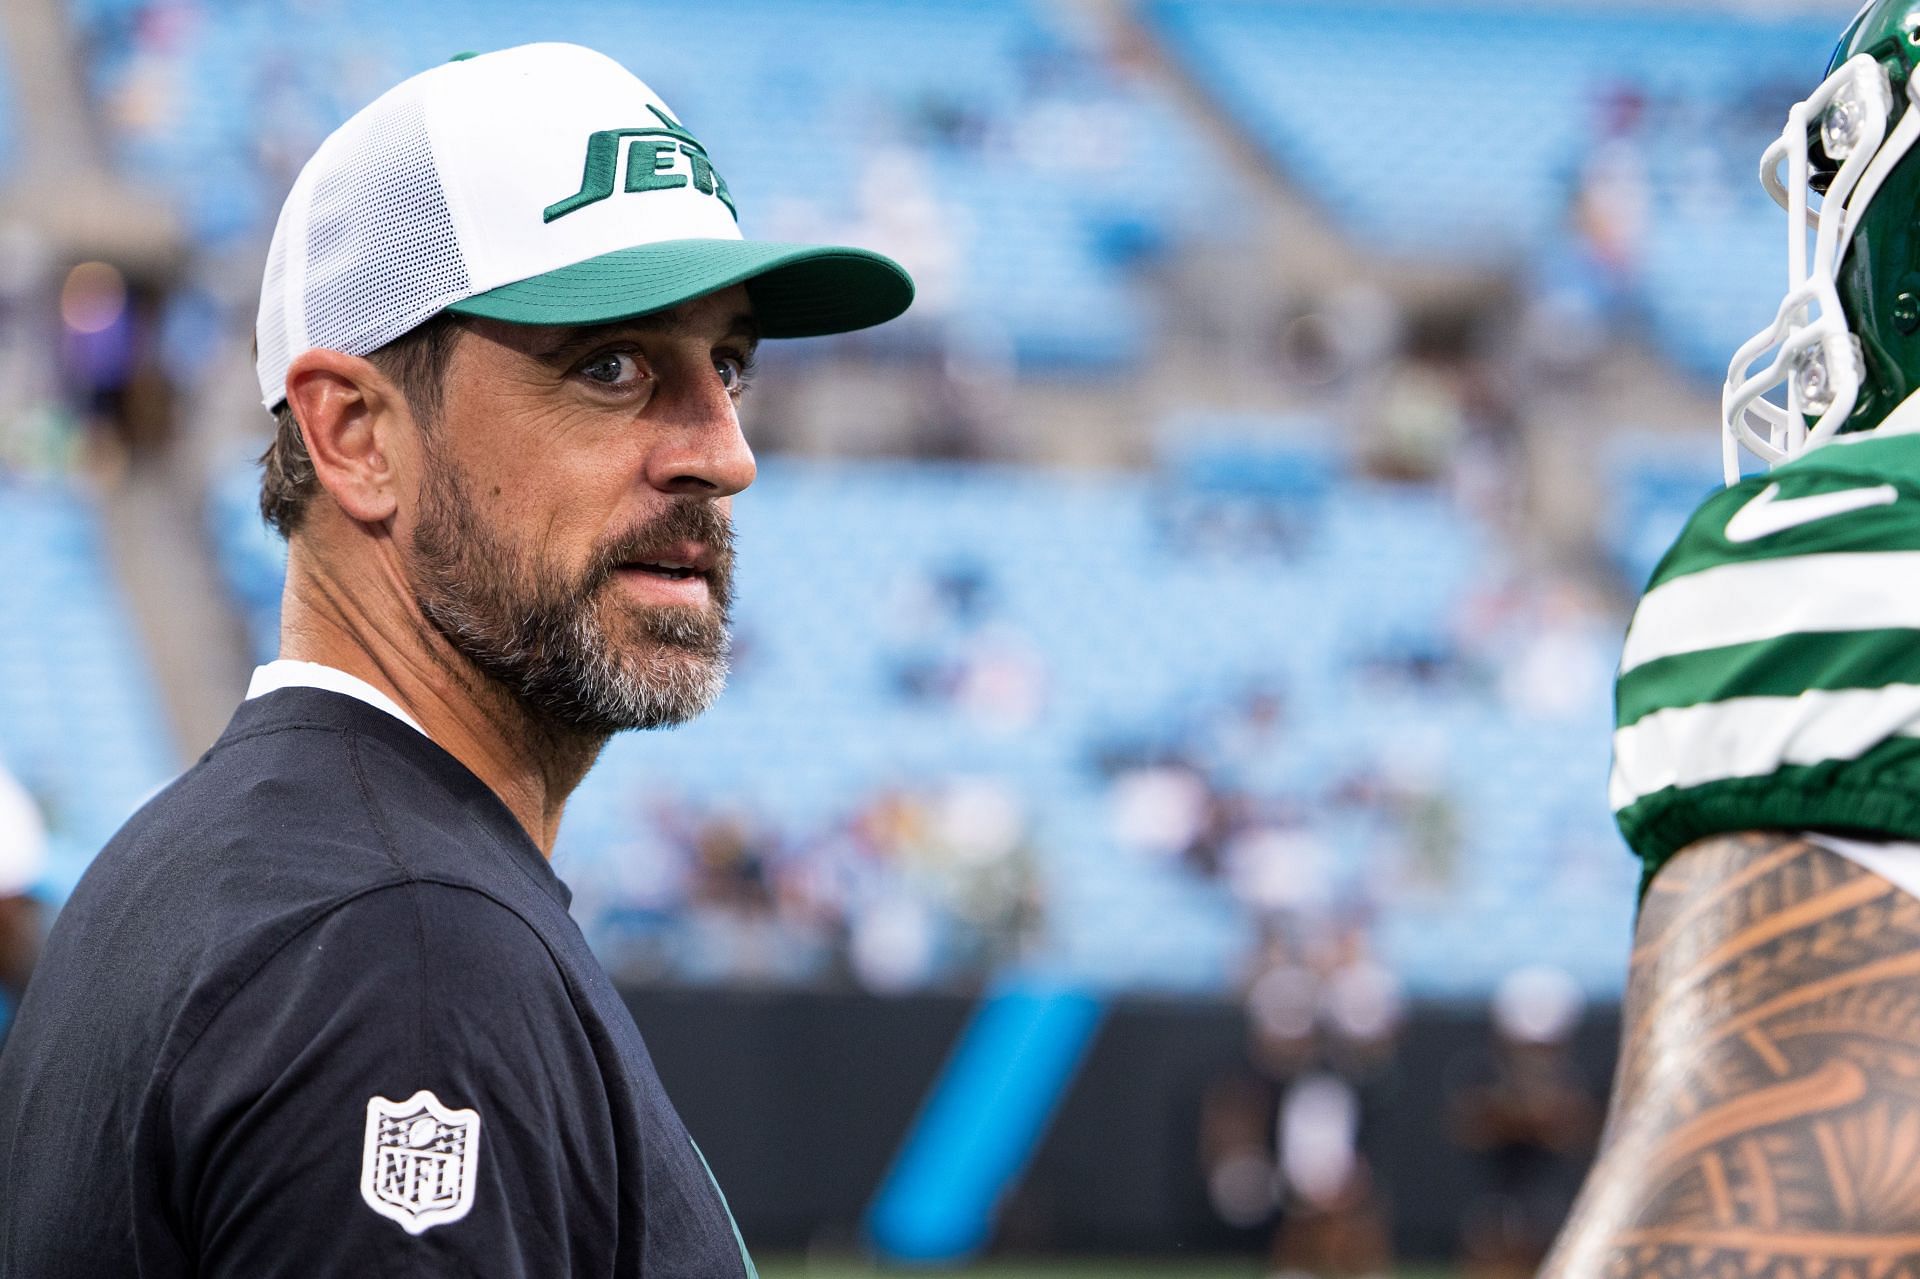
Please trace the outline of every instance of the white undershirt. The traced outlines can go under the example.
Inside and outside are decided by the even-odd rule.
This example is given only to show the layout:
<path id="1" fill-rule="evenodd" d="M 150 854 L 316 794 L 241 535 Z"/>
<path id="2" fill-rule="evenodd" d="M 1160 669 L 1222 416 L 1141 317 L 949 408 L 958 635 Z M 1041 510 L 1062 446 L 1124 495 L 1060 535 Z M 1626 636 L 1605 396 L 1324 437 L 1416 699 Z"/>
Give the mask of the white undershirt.
<path id="1" fill-rule="evenodd" d="M 1803 832 L 1803 837 L 1809 842 L 1842 856 L 1909 893 L 1920 898 L 1920 843 L 1908 841 L 1865 841 L 1848 839 L 1825 833 Z"/>
<path id="2" fill-rule="evenodd" d="M 282 688 L 305 687 L 322 689 L 352 697 L 391 715 L 427 737 L 426 732 L 418 722 L 389 697 L 365 681 L 348 673 L 324 664 L 291 659 L 277 659 L 254 669 L 245 698 L 251 700 Z"/>

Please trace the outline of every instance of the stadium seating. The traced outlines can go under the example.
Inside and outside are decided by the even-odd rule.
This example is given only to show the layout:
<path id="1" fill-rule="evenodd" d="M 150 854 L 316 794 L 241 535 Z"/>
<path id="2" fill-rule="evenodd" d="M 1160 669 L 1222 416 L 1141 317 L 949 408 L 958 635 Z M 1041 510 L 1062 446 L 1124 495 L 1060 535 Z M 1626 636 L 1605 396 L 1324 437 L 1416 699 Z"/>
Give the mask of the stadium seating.
<path id="1" fill-rule="evenodd" d="M 923 293 L 909 324 L 871 341 L 962 341 L 1049 366 L 1106 366 L 1135 354 L 1152 330 L 1151 299 L 1130 280 L 1130 266 L 1169 242 L 1231 233 L 1237 206 L 1225 170 L 1164 102 L 1120 79 L 1023 0 L 941 0 L 904 6 L 873 0 L 830 0 L 799 6 L 764 0 L 730 6 L 724 26 L 692 0 L 664 0 L 609 9 L 577 0 L 531 6 L 503 0 L 396 5 L 364 0 L 314 6 L 285 0 L 223 9 L 217 21 L 184 18 L 159 35 L 143 30 L 116 0 L 92 0 L 80 14 L 96 33 L 96 82 L 107 101 L 140 100 L 121 135 L 125 160 L 177 194 L 201 240 L 263 237 L 296 166 L 323 134 L 383 86 L 459 52 L 541 39 L 586 39 L 646 77 L 710 147 L 737 198 L 747 233 L 773 238 L 848 237 L 899 255 L 920 279 Z"/>
<path id="2" fill-rule="evenodd" d="M 740 662 L 729 692 L 714 713 L 681 731 L 618 738 L 569 811 L 560 864 L 609 944 L 671 931 L 688 898 L 686 851 L 656 828 L 658 809 L 746 816 L 787 862 L 818 860 L 874 796 L 986 777 L 1020 802 L 1047 922 L 1026 963 L 1105 987 L 1216 991 L 1229 986 L 1259 922 L 1230 879 L 1117 838 L 1112 754 L 1183 751 L 1252 688 L 1277 689 L 1285 710 L 1277 747 L 1215 782 L 1249 790 L 1327 852 L 1318 890 L 1337 908 L 1371 913 L 1386 954 L 1417 994 L 1482 993 L 1518 962 L 1557 962 L 1598 992 L 1617 988 L 1634 872 L 1604 812 L 1608 716 L 1604 683 L 1579 684 L 1551 714 L 1515 714 L 1503 634 L 1462 640 L 1473 596 L 1512 571 L 1497 541 L 1439 491 L 1361 480 L 1336 451 L 1243 442 L 1274 437 L 1270 424 L 1180 421 L 1156 472 L 1112 475 L 904 463 L 771 461 L 741 507 Z M 268 0 L 152 32 L 128 0 L 83 0 L 101 98 L 145 104 L 119 115 L 126 160 L 175 189 L 206 244 L 259 236 L 298 162 L 325 131 L 382 85 L 460 50 L 581 34 L 647 77 L 720 157 L 750 234 L 847 237 L 899 253 L 922 277 L 923 301 L 907 324 L 860 343 L 971 342 L 1048 368 L 1103 367 L 1140 349 L 1155 319 L 1131 269 L 1166 245 L 1233 233 L 1237 200 L 1219 163 L 1165 102 L 1081 49 L 1036 1 L 741 0 L 720 30 L 692 0 L 604 6 Z M 1622 86 L 1647 95 L 1648 178 L 1658 204 L 1630 307 L 1687 366 L 1710 372 L 1772 306 L 1779 223 L 1746 170 L 1776 122 L 1744 106 L 1759 83 L 1802 85 L 1830 37 L 1827 22 L 1589 9 L 1438 11 L 1312 1 L 1154 0 L 1147 18 L 1284 172 L 1381 251 L 1483 261 L 1577 282 L 1565 216 L 1575 160 L 1593 142 L 1597 104 Z M 284 546 L 259 526 L 252 468 L 238 466 L 218 483 L 208 514 L 222 569 L 262 658 L 274 651 Z M 1678 498 L 1650 464 L 1626 479 L 1608 550 L 1633 574 Z M 982 709 L 934 685 L 981 650 L 1037 705 Z M 933 898 L 920 866 L 862 868 L 874 898 Z M 681 936 L 665 962 L 683 977 L 704 973 L 712 948 Z M 1407 807 L 1434 806 L 1432 849 L 1411 851 Z M 1669 142 L 1699 134 L 1723 148 L 1706 155 Z"/>
<path id="3" fill-rule="evenodd" d="M 281 591 L 286 563 L 286 544 L 261 518 L 259 507 L 259 474 L 252 464 L 240 464 L 215 477 L 209 488 L 205 509 L 207 529 L 218 570 L 239 613 L 257 662 L 270 661 L 278 652 Z"/>
<path id="4" fill-rule="evenodd" d="M 18 146 L 16 108 L 7 51 L 3 38 L 0 38 L 0 177 L 12 174 L 16 163 Z"/>
<path id="5" fill-rule="evenodd" d="M 63 481 L 0 477 L 0 599 L 0 759 L 45 807 L 52 837 L 50 865 L 43 888 L 50 899 L 61 901 L 94 853 L 135 808 L 179 770 L 141 644 L 117 595 L 88 500 Z"/>
<path id="6" fill-rule="evenodd" d="M 1672 12 L 1652 6 L 1478 4 L 1431 7 L 1323 1 L 1156 0 L 1147 9 L 1169 46 L 1299 188 L 1376 249 L 1411 257 L 1439 256 L 1535 274 L 1546 290 L 1596 286 L 1580 256 L 1569 208 L 1587 158 L 1615 128 L 1640 176 L 1647 223 L 1632 297 L 1619 301 L 1686 367 L 1717 376 L 1734 348 L 1770 318 L 1782 291 L 1784 222 L 1752 177 L 1761 151 L 1784 124 L 1785 106 L 1814 88 L 1833 44 L 1836 16 Z"/>
<path id="7" fill-rule="evenodd" d="M 1670 433 L 1625 432 L 1608 442 L 1606 462 L 1611 499 L 1600 530 L 1601 543 L 1621 576 L 1623 588 L 1638 592 L 1648 582 L 1659 561 L 1678 536 L 1692 511 L 1724 482 L 1718 460 L 1692 440 L 1676 440 Z"/>
<path id="8" fill-rule="evenodd" d="M 1328 474 L 1305 525 L 1273 545 L 1182 539 L 1164 519 L 1171 492 L 1207 472 L 1124 475 L 903 462 L 770 460 L 738 509 L 740 669 L 714 712 L 681 730 L 617 737 L 570 807 L 556 864 L 589 903 L 645 898 L 652 910 L 625 911 L 625 926 L 659 926 L 683 898 L 682 869 L 653 826 L 660 804 L 738 815 L 780 833 L 781 856 L 804 857 L 875 793 L 982 777 L 1015 793 L 1027 817 L 1046 911 L 1045 933 L 1029 961 L 1044 971 L 1114 988 L 1207 991 L 1229 986 L 1252 938 L 1253 913 L 1222 880 L 1116 840 L 1109 783 L 1094 762 L 1114 742 L 1172 742 L 1251 685 L 1282 689 L 1285 729 L 1240 784 L 1304 811 L 1307 828 L 1331 850 L 1330 897 L 1374 903 L 1385 953 L 1416 993 L 1482 993 L 1519 962 L 1558 962 L 1599 992 L 1617 988 L 1634 874 L 1605 813 L 1608 719 L 1604 675 L 1579 705 L 1555 717 L 1520 718 L 1475 676 L 1399 681 L 1368 656 L 1450 650 L 1461 607 L 1502 566 L 1498 547 L 1440 493 L 1355 479 L 1337 456 L 1321 455 Z M 1006 723 L 942 700 L 903 696 L 900 670 L 959 635 L 1006 638 L 1038 664 L 1041 709 L 1029 723 Z M 1425 880 L 1409 874 L 1390 819 L 1326 800 L 1351 776 L 1413 772 L 1455 809 L 1460 845 L 1451 865 Z M 224 565 L 266 651 L 270 648 L 281 554 L 252 511 L 252 469 L 237 469 L 213 515 Z M 974 584 L 977 624 L 956 631 L 930 602 L 932 586 L 957 575 Z M 881 873 L 887 891 L 919 892 L 908 869 Z"/>

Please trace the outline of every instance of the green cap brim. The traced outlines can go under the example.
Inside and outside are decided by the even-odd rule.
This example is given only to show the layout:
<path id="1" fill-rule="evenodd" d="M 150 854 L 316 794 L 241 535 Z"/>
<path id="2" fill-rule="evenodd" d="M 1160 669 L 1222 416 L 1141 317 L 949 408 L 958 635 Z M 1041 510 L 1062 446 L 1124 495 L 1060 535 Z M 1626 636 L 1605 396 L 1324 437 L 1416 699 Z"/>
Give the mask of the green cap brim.
<path id="1" fill-rule="evenodd" d="M 883 255 L 857 248 L 714 239 L 683 239 L 642 245 L 609 253 L 468 298 L 446 308 L 457 313 L 528 325 L 575 325 L 605 323 L 663 310 L 715 291 L 745 283 L 763 336 L 770 338 L 812 337 L 856 330 L 889 321 L 905 311 L 914 297 L 914 284 L 904 268 Z"/>

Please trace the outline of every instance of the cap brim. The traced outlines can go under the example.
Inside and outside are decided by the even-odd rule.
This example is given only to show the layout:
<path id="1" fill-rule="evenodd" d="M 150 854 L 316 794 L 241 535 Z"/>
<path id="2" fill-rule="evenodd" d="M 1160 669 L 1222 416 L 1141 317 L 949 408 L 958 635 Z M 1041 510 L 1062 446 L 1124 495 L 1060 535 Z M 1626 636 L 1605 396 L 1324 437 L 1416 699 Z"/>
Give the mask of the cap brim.
<path id="1" fill-rule="evenodd" d="M 902 267 L 883 255 L 858 248 L 715 239 L 685 239 L 652 243 L 619 250 L 473 296 L 446 308 L 458 313 L 529 325 L 574 325 L 604 323 L 659 311 L 736 284 L 746 284 L 762 337 L 800 338 L 852 331 L 889 321 L 905 311 L 915 295 L 912 279 Z"/>

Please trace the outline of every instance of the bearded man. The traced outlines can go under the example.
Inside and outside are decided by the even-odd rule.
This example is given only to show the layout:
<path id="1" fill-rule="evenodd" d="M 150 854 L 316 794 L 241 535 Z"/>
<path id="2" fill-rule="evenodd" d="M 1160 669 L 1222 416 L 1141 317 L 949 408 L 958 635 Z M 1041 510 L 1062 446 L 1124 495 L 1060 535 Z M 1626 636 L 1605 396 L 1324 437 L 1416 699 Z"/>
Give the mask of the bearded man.
<path id="1" fill-rule="evenodd" d="M 393 88 L 324 141 L 287 198 L 268 259 L 256 336 L 261 393 L 279 428 L 265 461 L 262 511 L 289 539 L 281 659 L 261 668 L 228 730 L 196 765 L 128 822 L 96 860 L 57 921 L 0 1065 L 0 1274 L 59 1276 L 737 1276 L 754 1272 L 716 1183 L 662 1090 L 636 1028 L 567 914 L 568 891 L 547 863 L 566 802 L 612 732 L 682 723 L 709 706 L 724 682 L 732 556 L 728 504 L 755 476 L 736 410 L 758 339 L 838 332 L 892 319 L 912 300 L 901 268 L 871 252 L 743 241 L 729 190 L 702 143 L 632 74 L 592 50 L 551 43 L 456 59 Z"/>

